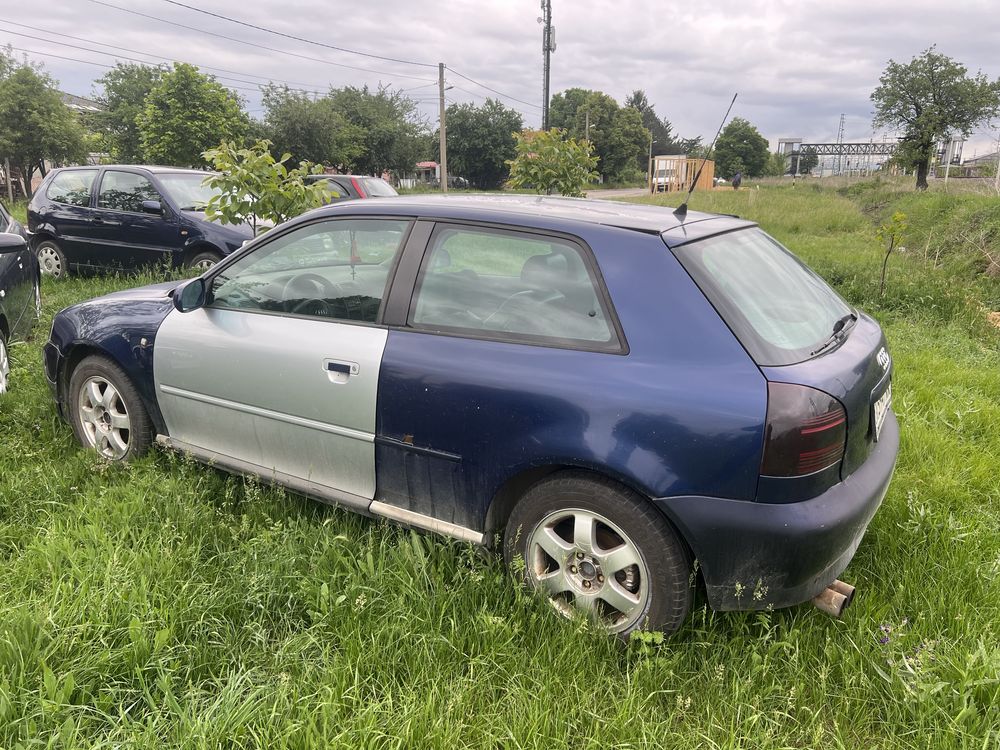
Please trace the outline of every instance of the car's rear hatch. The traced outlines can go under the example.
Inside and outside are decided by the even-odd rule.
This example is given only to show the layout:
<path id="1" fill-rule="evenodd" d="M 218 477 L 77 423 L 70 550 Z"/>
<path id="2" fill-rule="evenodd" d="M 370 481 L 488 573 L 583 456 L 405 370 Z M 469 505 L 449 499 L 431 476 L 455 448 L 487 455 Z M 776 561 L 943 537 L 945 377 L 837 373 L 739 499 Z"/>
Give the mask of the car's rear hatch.
<path id="1" fill-rule="evenodd" d="M 814 272 L 757 227 L 750 227 L 689 242 L 673 243 L 671 249 L 769 380 L 768 428 L 765 432 L 764 458 L 759 498 L 779 500 L 802 499 L 853 473 L 869 456 L 890 399 L 891 362 L 883 333 L 875 320 L 852 308 Z M 800 472 L 789 471 L 794 483 L 783 480 L 774 482 L 766 469 L 768 444 L 776 397 L 782 391 L 772 385 L 784 383 L 814 389 L 835 398 L 844 409 L 802 418 L 798 431 L 803 439 L 802 457 L 810 455 L 808 443 L 827 423 L 843 435 L 846 416 L 846 436 L 843 443 L 842 459 L 828 465 L 802 458 Z M 828 454 L 815 450 L 810 453 L 822 457 Z M 821 465 L 824 471 L 809 472 Z"/>

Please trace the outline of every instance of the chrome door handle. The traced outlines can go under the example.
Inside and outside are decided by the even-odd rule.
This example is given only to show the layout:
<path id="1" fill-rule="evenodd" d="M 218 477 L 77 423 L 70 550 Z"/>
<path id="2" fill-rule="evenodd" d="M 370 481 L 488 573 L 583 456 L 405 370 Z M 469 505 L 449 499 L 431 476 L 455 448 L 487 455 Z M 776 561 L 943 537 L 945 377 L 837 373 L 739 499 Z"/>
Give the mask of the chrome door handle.
<path id="1" fill-rule="evenodd" d="M 350 377 L 359 373 L 359 367 L 358 363 L 349 361 L 329 359 L 323 359 L 323 368 L 331 382 L 339 384 L 343 384 L 347 382 Z"/>

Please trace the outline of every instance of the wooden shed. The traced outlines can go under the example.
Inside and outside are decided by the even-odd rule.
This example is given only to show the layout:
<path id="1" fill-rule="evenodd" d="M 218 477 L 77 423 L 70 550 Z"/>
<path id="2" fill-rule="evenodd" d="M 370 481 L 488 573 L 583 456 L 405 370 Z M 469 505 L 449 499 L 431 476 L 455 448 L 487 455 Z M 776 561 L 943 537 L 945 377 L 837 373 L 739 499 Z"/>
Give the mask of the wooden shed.
<path id="1" fill-rule="evenodd" d="M 651 193 L 664 192 L 687 191 L 703 160 L 680 155 L 659 155 L 653 156 L 649 179 L 649 189 Z M 707 159 L 695 186 L 696 190 L 711 190 L 714 183 L 714 161 Z"/>

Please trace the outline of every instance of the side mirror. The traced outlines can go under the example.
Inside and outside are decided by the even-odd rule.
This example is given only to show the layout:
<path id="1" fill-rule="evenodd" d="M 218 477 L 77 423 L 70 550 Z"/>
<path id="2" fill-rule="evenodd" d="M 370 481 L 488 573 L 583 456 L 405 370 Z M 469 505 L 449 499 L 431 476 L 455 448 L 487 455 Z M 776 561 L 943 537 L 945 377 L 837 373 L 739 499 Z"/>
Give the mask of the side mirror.
<path id="1" fill-rule="evenodd" d="M 150 200 L 146 200 L 142 202 L 142 212 L 157 215 L 163 215 L 163 209 L 160 201 Z"/>
<path id="2" fill-rule="evenodd" d="M 9 254 L 22 252 L 26 250 L 27 246 L 24 238 L 17 234 L 5 233 L 0 233 L 0 254 Z"/>
<path id="3" fill-rule="evenodd" d="M 173 303 L 175 308 L 180 312 L 185 313 L 193 311 L 203 307 L 206 301 L 207 291 L 207 286 L 205 280 L 200 277 L 197 277 L 188 282 L 185 286 L 175 290 L 173 294 Z"/>

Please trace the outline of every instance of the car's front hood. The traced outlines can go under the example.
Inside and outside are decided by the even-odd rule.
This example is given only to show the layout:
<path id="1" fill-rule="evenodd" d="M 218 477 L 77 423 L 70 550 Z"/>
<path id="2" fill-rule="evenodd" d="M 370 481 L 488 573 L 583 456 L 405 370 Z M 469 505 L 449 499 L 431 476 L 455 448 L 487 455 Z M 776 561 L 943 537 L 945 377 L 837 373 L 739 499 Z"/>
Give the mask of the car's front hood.
<path id="1" fill-rule="evenodd" d="M 114 292 L 80 303 L 86 305 L 90 304 L 110 302 L 124 300 L 144 300 L 155 301 L 170 299 L 173 291 L 187 283 L 186 281 L 168 281 Z"/>

